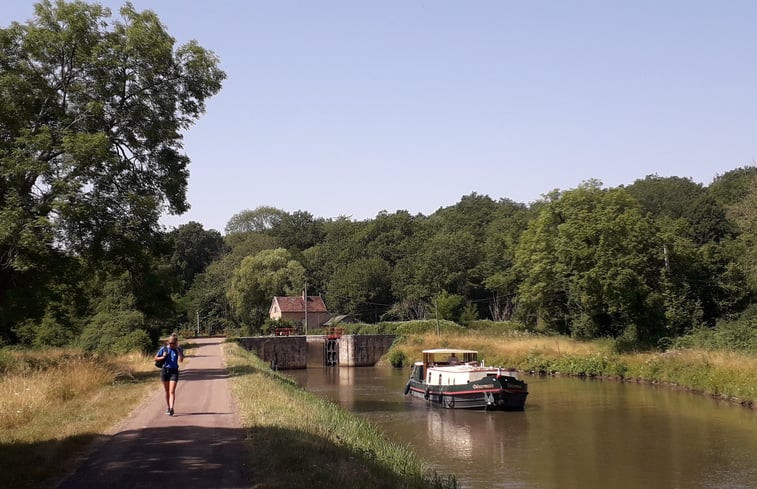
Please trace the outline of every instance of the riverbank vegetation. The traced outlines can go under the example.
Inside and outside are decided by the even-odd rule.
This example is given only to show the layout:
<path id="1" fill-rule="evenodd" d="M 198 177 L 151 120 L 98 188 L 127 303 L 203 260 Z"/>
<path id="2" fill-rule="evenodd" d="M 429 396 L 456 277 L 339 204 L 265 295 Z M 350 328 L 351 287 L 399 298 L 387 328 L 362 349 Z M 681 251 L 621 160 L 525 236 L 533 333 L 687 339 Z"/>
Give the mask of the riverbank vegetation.
<path id="1" fill-rule="evenodd" d="M 78 349 L 57 349 L 17 351 L 0 349 L 0 471 L 3 475 L 3 487 L 43 487 L 50 481 L 61 477 L 75 458 L 83 453 L 97 437 L 102 435 L 119 420 L 125 417 L 144 397 L 150 388 L 154 388 L 155 377 L 153 364 L 145 355 L 136 353 L 119 356 L 107 356 L 89 353 Z"/>
<path id="2" fill-rule="evenodd" d="M 312 394 L 297 386 L 290 377 L 270 370 L 267 364 L 234 343 L 228 343 L 224 345 L 226 360 L 248 445 L 249 467 L 253 469 L 257 488 L 266 488 L 359 487 L 367 489 L 425 488 L 452 489 L 457 487 L 454 477 L 440 475 L 430 471 L 410 448 L 390 441 L 373 425 L 364 419 Z"/>
<path id="3" fill-rule="evenodd" d="M 486 364 L 513 367 L 528 373 L 617 379 L 628 381 L 662 384 L 719 398 L 753 408 L 757 407 L 757 354 L 714 349 L 672 349 L 654 352 L 619 353 L 611 340 L 580 341 L 564 336 L 548 336 L 514 330 L 506 331 L 495 335 L 489 330 L 484 332 L 445 332 L 441 337 L 435 332 L 400 337 L 386 357 L 386 361 L 395 365 L 405 365 L 421 360 L 421 350 L 442 347 L 450 347 L 477 350 Z"/>

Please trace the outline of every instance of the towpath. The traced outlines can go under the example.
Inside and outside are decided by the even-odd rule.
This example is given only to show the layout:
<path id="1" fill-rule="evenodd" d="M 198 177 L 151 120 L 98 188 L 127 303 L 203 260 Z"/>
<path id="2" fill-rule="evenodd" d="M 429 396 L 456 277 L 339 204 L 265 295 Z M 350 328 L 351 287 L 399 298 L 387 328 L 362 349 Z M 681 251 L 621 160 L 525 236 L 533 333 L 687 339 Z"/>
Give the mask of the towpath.
<path id="1" fill-rule="evenodd" d="M 250 487 L 244 468 L 245 461 L 242 430 L 231 394 L 227 371 L 224 367 L 221 346 L 223 339 L 213 338 L 199 338 L 193 340 L 198 346 L 182 365 L 178 387 L 174 416 L 167 416 L 163 387 L 159 380 L 159 370 L 155 370 L 155 391 L 105 442 L 98 446 L 74 473 L 58 487 L 62 489 L 95 487 L 102 488 L 235 488 Z"/>

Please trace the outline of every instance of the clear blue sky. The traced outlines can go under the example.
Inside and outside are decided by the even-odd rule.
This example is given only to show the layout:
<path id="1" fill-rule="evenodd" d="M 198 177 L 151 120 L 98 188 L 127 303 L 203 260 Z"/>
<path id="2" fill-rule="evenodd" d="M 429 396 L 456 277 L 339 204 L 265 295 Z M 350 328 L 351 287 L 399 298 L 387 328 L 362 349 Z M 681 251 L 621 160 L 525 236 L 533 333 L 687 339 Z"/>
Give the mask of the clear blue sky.
<path id="1" fill-rule="evenodd" d="M 349 216 L 357 220 L 374 218 L 381 210 L 430 214 L 472 192 L 529 204 L 555 188 L 570 189 L 593 177 L 608 186 L 626 185 L 649 174 L 686 177 L 707 185 L 720 173 L 757 162 L 757 1 L 514 1 L 506 0 L 248 1 L 132 0 L 137 10 L 153 9 L 179 44 L 194 39 L 217 54 L 228 77 L 220 94 L 209 101 L 206 115 L 185 135 L 185 149 L 192 160 L 188 194 L 192 209 L 182 216 L 163 219 L 169 227 L 193 220 L 220 232 L 234 213 L 267 204 L 287 211 L 305 210 L 317 217 Z M 0 26 L 32 17 L 32 1 L 4 0 L 0 13 Z M 124 2 L 107 0 L 101 4 L 116 8 Z"/>

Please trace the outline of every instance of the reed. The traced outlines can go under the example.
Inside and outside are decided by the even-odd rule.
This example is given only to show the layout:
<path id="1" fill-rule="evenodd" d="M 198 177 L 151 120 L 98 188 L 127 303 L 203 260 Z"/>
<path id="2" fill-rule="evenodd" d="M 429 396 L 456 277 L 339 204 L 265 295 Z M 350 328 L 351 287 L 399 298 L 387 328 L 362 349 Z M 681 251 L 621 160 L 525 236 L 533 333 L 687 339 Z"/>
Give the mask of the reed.
<path id="1" fill-rule="evenodd" d="M 12 351 L 5 350 L 0 355 L 0 469 L 5 487 L 41 487 L 63 475 L 66 467 L 85 450 L 89 443 L 129 413 L 144 396 L 150 385 L 148 372 L 153 369 L 151 361 L 145 355 L 133 354 L 112 358 L 98 356 L 71 349 Z"/>
<path id="2" fill-rule="evenodd" d="M 249 444 L 250 465 L 255 473 L 256 488 L 354 487 L 358 485 L 364 489 L 383 488 L 457 488 L 455 477 L 443 477 L 429 470 L 410 448 L 388 441 L 381 431 L 366 420 L 345 410 L 298 387 L 290 377 L 269 370 L 266 364 L 233 343 L 224 345 L 227 365 L 232 376 L 232 384 Z"/>
<path id="3" fill-rule="evenodd" d="M 622 357 L 628 367 L 626 378 L 668 384 L 672 386 L 723 398 L 753 407 L 757 406 L 757 357 L 743 353 L 699 350 L 673 350 L 663 353 L 628 355 Z"/>

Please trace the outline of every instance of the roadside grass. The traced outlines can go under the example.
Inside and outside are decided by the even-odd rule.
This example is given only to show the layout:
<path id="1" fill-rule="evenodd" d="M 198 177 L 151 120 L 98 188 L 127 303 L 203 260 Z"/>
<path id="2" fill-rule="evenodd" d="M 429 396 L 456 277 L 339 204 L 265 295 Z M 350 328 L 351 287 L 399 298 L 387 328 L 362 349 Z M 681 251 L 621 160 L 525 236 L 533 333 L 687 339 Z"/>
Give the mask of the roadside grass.
<path id="1" fill-rule="evenodd" d="M 75 349 L 53 349 L 49 350 L 3 350 L 0 354 L 0 471 L 3 487 L 46 487 L 64 475 L 78 457 L 86 453 L 89 444 L 130 413 L 155 383 L 154 368 L 151 358 L 137 353 L 114 357 L 109 357 L 86 353 Z"/>
<path id="2" fill-rule="evenodd" d="M 382 488 L 391 489 L 457 488 L 457 483 L 453 476 L 443 477 L 429 470 L 410 448 L 390 441 L 377 427 L 366 420 L 302 389 L 288 376 L 270 370 L 267 364 L 234 343 L 224 344 L 225 357 L 246 435 L 252 475 L 255 489 L 283 488 L 360 487 L 364 489 Z"/>
<path id="3" fill-rule="evenodd" d="M 631 381 L 666 384 L 673 387 L 721 398 L 750 407 L 757 407 L 757 357 L 745 353 L 691 349 L 662 352 L 623 354 L 614 352 L 610 340 L 579 341 L 563 336 L 544 336 L 515 331 L 495 336 L 474 331 L 469 333 L 446 334 L 441 337 L 431 333 L 404 337 L 393 346 L 391 350 L 400 350 L 409 361 L 420 361 L 422 349 L 446 347 L 477 350 L 487 364 L 514 368 L 536 374 L 554 374 L 621 379 Z"/>

